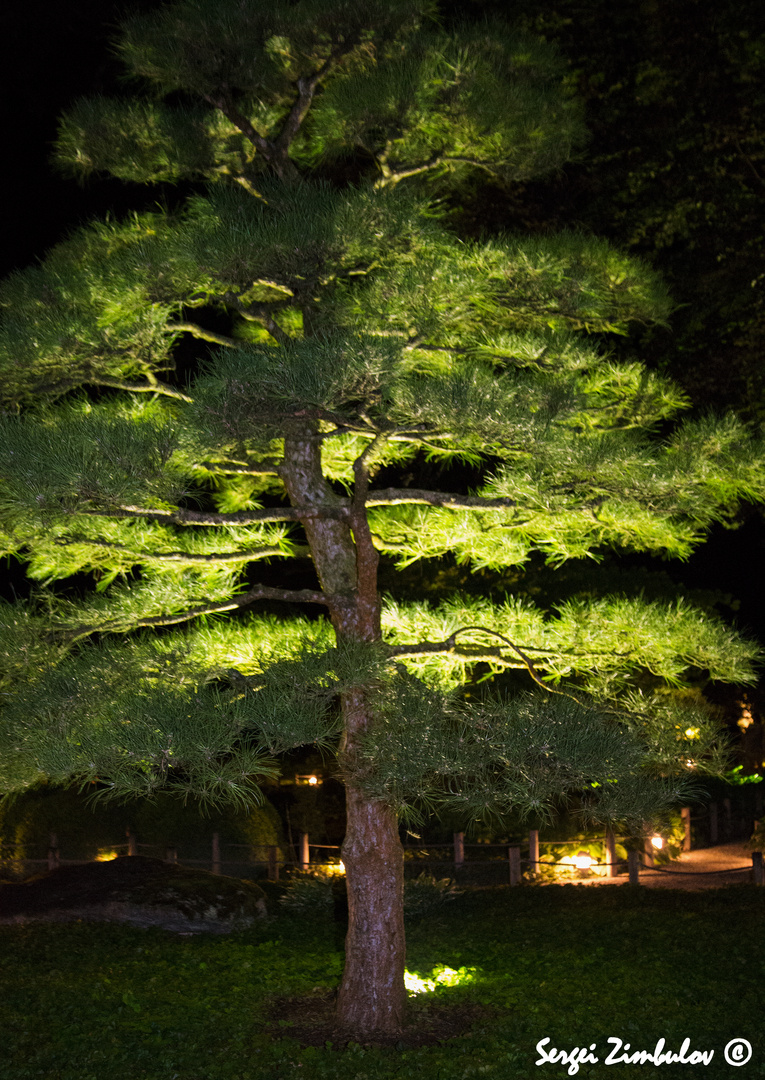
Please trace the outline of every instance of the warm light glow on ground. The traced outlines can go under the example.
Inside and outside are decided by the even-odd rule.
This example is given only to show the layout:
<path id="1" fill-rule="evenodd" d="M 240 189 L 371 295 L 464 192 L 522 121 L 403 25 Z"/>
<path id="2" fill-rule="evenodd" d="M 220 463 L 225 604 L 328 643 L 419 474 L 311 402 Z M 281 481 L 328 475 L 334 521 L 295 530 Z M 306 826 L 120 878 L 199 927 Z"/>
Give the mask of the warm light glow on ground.
<path id="1" fill-rule="evenodd" d="M 475 969 L 463 967 L 457 970 L 444 966 L 438 966 L 433 969 L 430 978 L 421 978 L 416 974 L 408 971 L 404 973 L 405 986 L 410 995 L 431 992 L 442 986 L 452 987 L 470 981 L 474 978 Z"/>
<path id="2" fill-rule="evenodd" d="M 337 877 L 345 875 L 345 867 L 343 861 L 339 861 L 335 863 L 327 863 L 322 865 L 320 869 L 321 875 L 325 877 Z"/>
<path id="3" fill-rule="evenodd" d="M 104 850 L 99 850 L 95 861 L 113 861 L 119 857 L 119 852 L 115 850 L 102 849 Z"/>

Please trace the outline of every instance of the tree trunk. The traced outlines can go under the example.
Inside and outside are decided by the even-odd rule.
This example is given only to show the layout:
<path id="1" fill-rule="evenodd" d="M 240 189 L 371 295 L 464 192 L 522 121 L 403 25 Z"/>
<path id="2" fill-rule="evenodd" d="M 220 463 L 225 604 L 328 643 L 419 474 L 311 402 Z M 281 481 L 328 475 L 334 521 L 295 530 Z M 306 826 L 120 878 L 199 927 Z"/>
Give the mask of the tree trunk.
<path id="1" fill-rule="evenodd" d="M 405 945 L 403 910 L 403 854 L 396 815 L 386 804 L 369 799 L 355 782 L 353 762 L 356 739 L 374 719 L 374 709 L 364 688 L 343 694 L 344 732 L 340 759 L 346 775 L 346 834 L 342 849 L 348 892 L 349 927 L 346 939 L 346 957 L 336 1014 L 338 1028 L 351 1035 L 398 1034 L 402 1029 L 406 996 L 404 981 Z M 321 446 L 314 423 L 301 423 L 285 441 L 283 478 L 292 504 L 313 510 L 302 520 L 321 587 L 330 600 L 329 609 L 337 640 L 371 643 L 380 639 L 380 603 L 376 581 L 377 557 L 369 532 L 363 501 L 344 518 L 337 513 L 343 504 L 322 475 Z"/>
<path id="2" fill-rule="evenodd" d="M 348 895 L 349 925 L 346 941 L 346 961 L 337 1004 L 337 1024 L 343 1031 L 360 1035 L 400 1033 L 403 1025 L 406 996 L 404 983 L 405 943 L 403 912 L 403 850 L 400 842 L 396 815 L 388 806 L 369 800 L 356 786 L 346 785 L 347 823 L 342 855 L 345 864 Z"/>

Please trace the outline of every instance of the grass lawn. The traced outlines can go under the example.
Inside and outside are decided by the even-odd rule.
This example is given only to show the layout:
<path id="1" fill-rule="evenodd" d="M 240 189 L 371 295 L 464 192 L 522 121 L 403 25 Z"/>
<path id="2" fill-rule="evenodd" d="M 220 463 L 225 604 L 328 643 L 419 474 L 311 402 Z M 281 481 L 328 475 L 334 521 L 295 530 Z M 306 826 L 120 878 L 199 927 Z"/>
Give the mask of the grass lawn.
<path id="1" fill-rule="evenodd" d="M 336 986 L 342 969 L 342 929 L 329 915 L 279 916 L 254 930 L 231 937 L 187 936 L 101 924 L 35 924 L 0 929 L 0 1076 L 5 1080 L 250 1080 L 295 1077 L 346 1080 L 509 1078 L 549 1079 L 572 1075 L 569 1063 L 537 1063 L 536 1043 L 547 1037 L 546 1049 L 596 1046 L 597 1063 L 582 1064 L 575 1075 L 608 1080 L 702 1076 L 704 1080 L 765 1078 L 765 890 L 747 886 L 695 893 L 613 887 L 552 886 L 467 892 L 409 925 L 408 970 L 427 980 L 440 965 L 467 971 L 471 978 L 415 996 L 416 1009 L 425 1010 L 416 1027 L 427 1026 L 428 1014 L 465 1016 L 472 1022 L 466 1034 L 431 1045 L 371 1048 L 353 1044 L 300 1046 L 288 1006 L 274 1000 L 307 996 L 306 1011 Z M 660 1037 L 673 1054 L 690 1038 L 688 1051 L 715 1051 L 710 1064 L 606 1064 L 609 1035 L 631 1045 L 620 1054 L 654 1050 Z M 740 1068 L 725 1064 L 724 1048 L 736 1037 L 752 1043 L 752 1059 Z"/>

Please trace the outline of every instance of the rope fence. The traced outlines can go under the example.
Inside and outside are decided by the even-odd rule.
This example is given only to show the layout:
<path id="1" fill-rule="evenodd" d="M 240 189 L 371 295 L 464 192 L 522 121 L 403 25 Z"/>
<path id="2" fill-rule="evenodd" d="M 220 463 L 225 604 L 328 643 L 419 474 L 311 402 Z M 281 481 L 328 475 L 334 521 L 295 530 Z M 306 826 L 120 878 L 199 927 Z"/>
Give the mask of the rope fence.
<path id="1" fill-rule="evenodd" d="M 580 875 L 593 868 L 605 870 L 605 878 L 617 878 L 626 869 L 629 882 L 636 885 L 642 872 L 688 877 L 750 873 L 755 884 L 764 885 L 762 853 L 753 851 L 751 865 L 703 871 L 683 870 L 654 866 L 651 844 L 646 840 L 645 851 L 628 850 L 626 860 L 617 858 L 616 843 L 630 838 L 616 836 L 610 829 L 598 840 L 587 838 L 559 841 L 540 841 L 538 830 L 531 829 L 523 840 L 499 844 L 466 844 L 463 832 L 454 833 L 452 842 L 421 845 L 404 845 L 405 873 L 417 868 L 450 867 L 455 876 L 465 881 L 476 868 L 494 868 L 493 877 L 505 862 L 505 881 L 514 887 L 523 883 L 524 872 L 534 880 L 545 867 Z M 308 833 L 300 833 L 296 848 L 291 845 L 222 843 L 219 832 L 213 832 L 205 842 L 209 855 L 203 858 L 191 857 L 189 849 L 195 839 L 191 837 L 182 858 L 176 846 L 161 847 L 142 843 L 128 830 L 125 843 L 115 845 L 102 858 L 151 852 L 166 862 L 206 868 L 215 874 L 232 873 L 239 878 L 259 873 L 278 881 L 282 872 L 308 871 L 326 866 L 333 855 L 337 867 L 341 846 L 311 843 Z M 0 880 L 8 871 L 17 880 L 40 866 L 52 870 L 59 866 L 85 863 L 89 859 L 62 859 L 57 834 L 51 833 L 46 857 L 41 859 L 16 857 L 13 846 L 5 845 L 0 850 Z M 691 822 L 702 818 L 711 823 L 710 833 L 719 839 L 721 818 L 729 835 L 732 818 L 730 800 L 724 800 L 721 814 L 716 804 L 711 804 L 706 814 L 692 817 L 690 807 L 682 810 L 684 829 L 683 851 L 691 850 Z M 590 847 L 594 843 L 602 844 L 604 858 L 598 862 L 584 852 L 586 866 L 578 867 L 574 861 L 564 864 L 546 862 L 539 851 L 578 845 Z M 481 852 L 478 858 L 466 857 L 466 853 Z M 202 845 L 196 842 L 194 854 L 201 853 Z M 450 852 L 446 858 L 436 856 L 442 852 Z M 497 850 L 503 853 L 498 859 L 494 854 Z M 522 848 L 529 853 L 522 858 Z"/>

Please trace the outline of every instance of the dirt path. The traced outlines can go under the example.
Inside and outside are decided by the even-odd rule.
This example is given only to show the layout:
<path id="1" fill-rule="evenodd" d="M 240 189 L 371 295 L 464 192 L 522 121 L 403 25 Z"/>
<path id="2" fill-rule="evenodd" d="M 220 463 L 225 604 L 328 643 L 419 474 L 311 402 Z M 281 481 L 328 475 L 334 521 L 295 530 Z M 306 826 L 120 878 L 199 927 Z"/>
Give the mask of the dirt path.
<path id="1" fill-rule="evenodd" d="M 651 888 L 669 888 L 695 891 L 702 889 L 725 887 L 729 885 L 751 883 L 752 878 L 751 871 L 752 860 L 751 851 L 745 843 L 738 842 L 683 853 L 679 859 L 658 871 L 640 867 L 639 884 Z M 619 885 L 628 883 L 627 874 L 611 879 L 599 879 L 592 884 L 605 885 Z"/>

